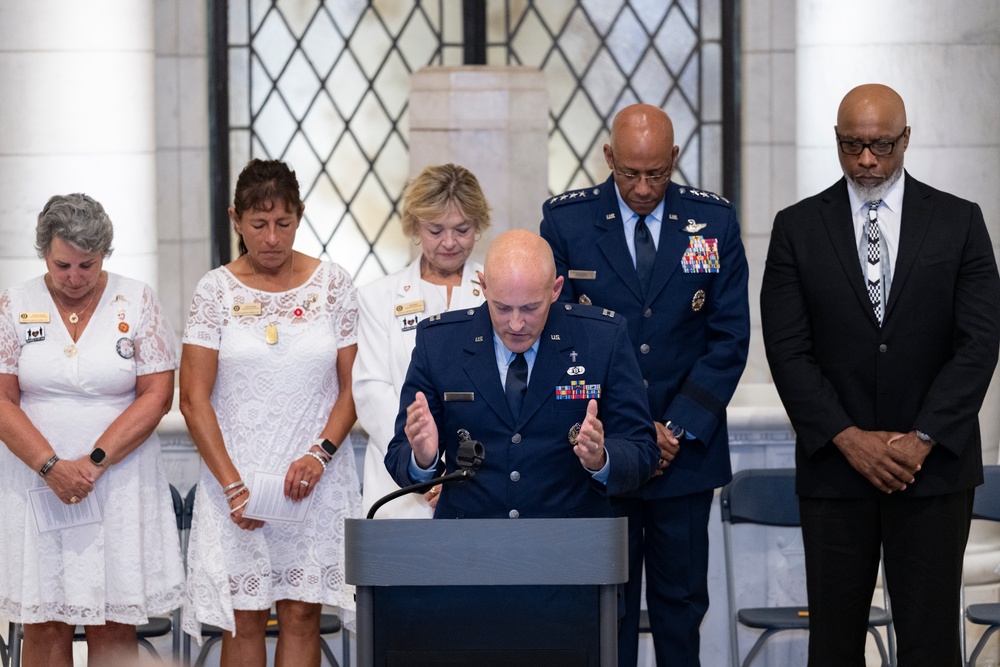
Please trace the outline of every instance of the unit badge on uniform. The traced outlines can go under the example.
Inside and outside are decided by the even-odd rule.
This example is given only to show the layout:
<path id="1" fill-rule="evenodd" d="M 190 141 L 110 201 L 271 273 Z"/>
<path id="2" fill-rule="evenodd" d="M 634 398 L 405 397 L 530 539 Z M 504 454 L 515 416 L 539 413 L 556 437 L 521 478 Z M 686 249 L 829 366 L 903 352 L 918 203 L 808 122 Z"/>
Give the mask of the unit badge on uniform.
<path id="1" fill-rule="evenodd" d="M 582 423 L 577 422 L 569 429 L 568 434 L 568 440 L 570 444 L 575 446 L 577 442 L 578 437 L 582 428 Z"/>
<path id="2" fill-rule="evenodd" d="M 691 306 L 692 310 L 696 312 L 701 310 L 705 303 L 706 296 L 704 290 L 697 290 L 692 299 Z"/>
<path id="3" fill-rule="evenodd" d="M 708 225 L 705 223 L 698 223 L 693 219 L 688 219 L 687 224 L 682 231 L 689 233 L 697 233 Z"/>
<path id="4" fill-rule="evenodd" d="M 696 235 L 689 237 L 689 244 L 682 258 L 682 268 L 685 273 L 718 273 L 720 269 L 720 261 L 718 249 L 718 240 L 714 238 L 708 239 Z"/>

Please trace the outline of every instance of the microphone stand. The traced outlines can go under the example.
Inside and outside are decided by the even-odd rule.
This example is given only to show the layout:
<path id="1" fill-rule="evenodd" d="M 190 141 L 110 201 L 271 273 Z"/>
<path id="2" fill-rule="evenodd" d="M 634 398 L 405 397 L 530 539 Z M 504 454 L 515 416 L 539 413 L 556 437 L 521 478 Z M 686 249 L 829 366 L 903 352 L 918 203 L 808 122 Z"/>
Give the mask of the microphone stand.
<path id="1" fill-rule="evenodd" d="M 366 519 L 372 519 L 377 511 L 385 504 L 397 498 L 410 493 L 422 492 L 439 485 L 473 478 L 484 457 L 484 449 L 482 444 L 475 440 L 463 440 L 458 447 L 457 461 L 460 469 L 446 475 L 404 487 L 384 496 L 374 503 L 367 514 Z"/>

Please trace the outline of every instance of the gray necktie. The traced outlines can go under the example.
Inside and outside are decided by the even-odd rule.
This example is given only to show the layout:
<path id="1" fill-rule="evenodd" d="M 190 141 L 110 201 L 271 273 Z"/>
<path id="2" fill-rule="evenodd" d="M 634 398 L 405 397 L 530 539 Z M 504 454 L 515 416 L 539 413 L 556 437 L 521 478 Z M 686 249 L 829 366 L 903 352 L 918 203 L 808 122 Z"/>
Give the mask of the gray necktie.
<path id="1" fill-rule="evenodd" d="M 882 200 L 869 202 L 868 218 L 869 222 L 866 276 L 867 290 L 876 318 L 881 326 L 883 318 L 883 302 L 884 282 L 883 278 L 880 233 L 877 212 Z"/>

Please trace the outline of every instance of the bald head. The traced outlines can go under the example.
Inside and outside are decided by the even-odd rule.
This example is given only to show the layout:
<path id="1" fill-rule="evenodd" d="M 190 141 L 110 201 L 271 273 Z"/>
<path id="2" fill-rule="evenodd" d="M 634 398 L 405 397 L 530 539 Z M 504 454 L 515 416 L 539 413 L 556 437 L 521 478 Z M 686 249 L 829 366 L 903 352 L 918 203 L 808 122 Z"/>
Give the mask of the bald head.
<path id="1" fill-rule="evenodd" d="M 610 143 L 604 145 L 604 154 L 607 165 L 614 173 L 614 179 L 622 198 L 633 212 L 644 216 L 652 212 L 664 197 L 679 149 L 674 143 L 674 130 L 669 116 L 657 107 L 645 104 L 636 104 L 625 107 L 616 115 L 612 124 Z M 653 177 L 652 183 L 645 177 Z"/>
<path id="2" fill-rule="evenodd" d="M 906 126 L 906 114 L 903 100 L 897 92 L 887 86 L 880 84 L 863 84 L 849 91 L 842 101 L 838 110 L 837 127 L 853 122 L 860 117 L 876 116 L 902 128 Z"/>
<path id="3" fill-rule="evenodd" d="M 523 230 L 513 230 L 500 235 L 491 244 L 486 255 L 481 285 L 487 302 L 494 329 L 506 347 L 513 352 L 525 352 L 538 339 L 545 325 L 551 304 L 558 298 L 564 279 L 557 276 L 553 255 L 547 242 L 539 235 Z"/>

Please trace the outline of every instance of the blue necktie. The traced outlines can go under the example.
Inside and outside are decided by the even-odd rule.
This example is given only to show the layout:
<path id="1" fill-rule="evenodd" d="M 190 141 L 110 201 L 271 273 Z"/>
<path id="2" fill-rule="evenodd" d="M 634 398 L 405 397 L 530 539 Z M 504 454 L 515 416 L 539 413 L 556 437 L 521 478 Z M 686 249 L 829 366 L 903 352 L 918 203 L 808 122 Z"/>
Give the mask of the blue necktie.
<path id="1" fill-rule="evenodd" d="M 649 229 L 645 223 L 646 215 L 640 215 L 636 224 L 634 234 L 634 241 L 636 257 L 636 269 L 644 297 L 648 292 L 652 276 L 656 253 L 656 249 Z"/>

